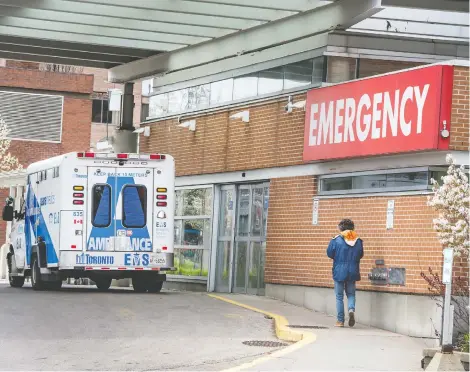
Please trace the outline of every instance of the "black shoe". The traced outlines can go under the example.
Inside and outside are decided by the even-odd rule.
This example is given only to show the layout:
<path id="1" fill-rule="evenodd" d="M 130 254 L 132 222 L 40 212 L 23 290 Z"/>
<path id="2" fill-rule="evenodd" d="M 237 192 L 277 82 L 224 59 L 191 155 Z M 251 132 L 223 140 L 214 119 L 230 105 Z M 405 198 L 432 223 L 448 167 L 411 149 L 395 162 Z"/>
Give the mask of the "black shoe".
<path id="1" fill-rule="evenodd" d="M 349 313 L 349 321 L 348 323 L 349 327 L 353 327 L 355 324 L 355 315 L 354 310 L 350 310 Z"/>

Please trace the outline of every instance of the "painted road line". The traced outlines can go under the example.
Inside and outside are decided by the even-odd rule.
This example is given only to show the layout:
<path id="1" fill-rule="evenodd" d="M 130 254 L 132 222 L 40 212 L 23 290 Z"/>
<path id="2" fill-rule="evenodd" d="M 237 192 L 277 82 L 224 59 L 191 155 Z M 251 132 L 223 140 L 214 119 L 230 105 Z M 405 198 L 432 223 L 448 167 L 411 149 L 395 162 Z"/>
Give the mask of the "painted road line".
<path id="1" fill-rule="evenodd" d="M 310 332 L 295 331 L 287 327 L 289 324 L 287 320 L 284 316 L 265 311 L 224 297 L 211 294 L 208 294 L 208 296 L 249 310 L 263 314 L 273 319 L 274 321 L 276 336 L 281 340 L 287 341 L 295 343 L 285 348 L 268 355 L 256 359 L 252 361 L 223 371 L 224 372 L 232 372 L 239 371 L 250 368 L 273 359 L 279 358 L 300 349 L 316 340 L 316 335 Z"/>

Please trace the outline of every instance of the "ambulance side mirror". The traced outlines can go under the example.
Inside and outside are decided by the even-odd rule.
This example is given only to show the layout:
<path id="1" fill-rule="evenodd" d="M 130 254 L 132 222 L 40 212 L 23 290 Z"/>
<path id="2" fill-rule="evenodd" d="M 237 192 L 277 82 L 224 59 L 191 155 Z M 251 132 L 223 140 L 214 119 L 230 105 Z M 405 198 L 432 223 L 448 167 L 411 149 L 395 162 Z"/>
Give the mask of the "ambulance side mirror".
<path id="1" fill-rule="evenodd" d="M 3 221 L 9 221 L 7 222 L 13 221 L 14 213 L 14 211 L 13 206 L 9 205 L 5 205 L 3 209 L 2 216 Z"/>

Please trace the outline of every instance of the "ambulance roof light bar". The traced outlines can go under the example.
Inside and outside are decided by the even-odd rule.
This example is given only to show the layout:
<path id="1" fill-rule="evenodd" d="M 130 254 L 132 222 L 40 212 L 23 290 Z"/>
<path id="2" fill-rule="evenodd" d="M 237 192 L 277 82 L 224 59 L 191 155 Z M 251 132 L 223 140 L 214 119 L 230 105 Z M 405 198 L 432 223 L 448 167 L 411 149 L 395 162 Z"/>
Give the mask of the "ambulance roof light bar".
<path id="1" fill-rule="evenodd" d="M 111 153 L 105 153 L 83 152 L 78 152 L 77 155 L 78 158 L 95 158 L 118 159 L 120 160 L 125 159 L 148 160 L 165 160 L 167 155 L 159 154 L 139 154 L 117 153 L 119 154 Z"/>

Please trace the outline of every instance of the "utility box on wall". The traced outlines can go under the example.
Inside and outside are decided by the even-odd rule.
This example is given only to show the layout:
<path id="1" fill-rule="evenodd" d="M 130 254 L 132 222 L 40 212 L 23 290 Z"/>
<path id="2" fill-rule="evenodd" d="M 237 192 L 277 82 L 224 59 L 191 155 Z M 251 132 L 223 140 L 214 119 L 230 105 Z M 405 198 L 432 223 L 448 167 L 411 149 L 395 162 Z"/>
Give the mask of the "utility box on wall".
<path id="1" fill-rule="evenodd" d="M 369 272 L 368 277 L 373 285 L 395 285 L 404 286 L 406 277 L 406 268 L 399 268 L 375 267 Z M 376 265 L 380 266 L 384 265 L 384 260 L 376 260 Z"/>

